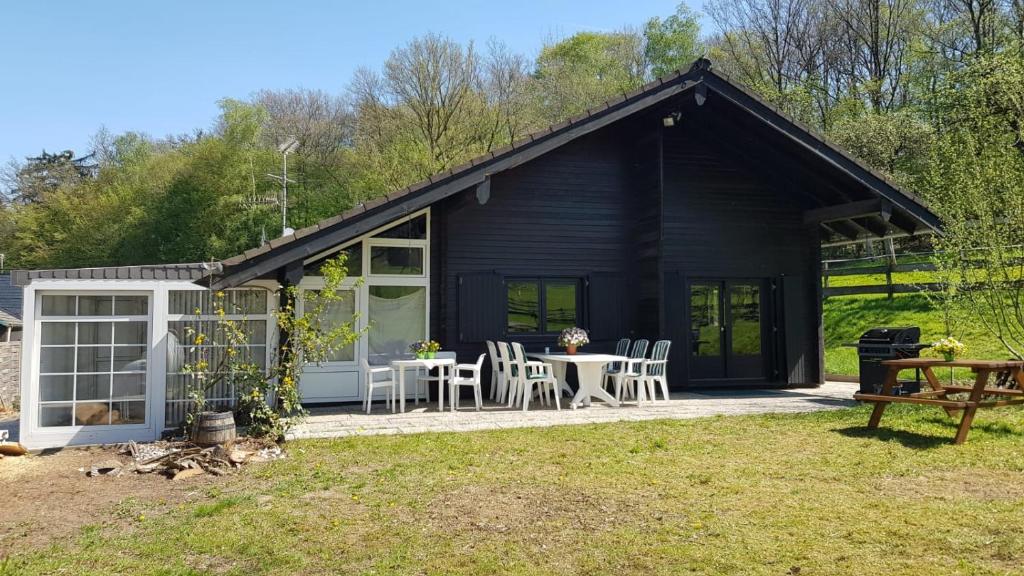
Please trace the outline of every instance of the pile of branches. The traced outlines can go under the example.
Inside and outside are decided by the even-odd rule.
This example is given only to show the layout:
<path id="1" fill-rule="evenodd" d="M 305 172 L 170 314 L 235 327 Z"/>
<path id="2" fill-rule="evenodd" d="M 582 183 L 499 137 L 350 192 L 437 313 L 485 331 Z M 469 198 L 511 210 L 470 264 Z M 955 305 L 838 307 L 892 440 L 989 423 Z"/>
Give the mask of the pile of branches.
<path id="1" fill-rule="evenodd" d="M 187 441 L 174 441 L 139 444 L 132 441 L 120 447 L 119 454 L 131 456 L 131 461 L 126 464 L 116 459 L 94 465 L 86 472 L 90 476 L 106 475 L 117 476 L 125 472 L 133 472 L 141 474 L 158 473 L 175 480 L 205 475 L 224 476 L 248 463 L 261 462 L 283 458 L 284 454 L 280 447 L 273 443 L 250 439 L 242 439 L 231 444 L 203 447 Z"/>

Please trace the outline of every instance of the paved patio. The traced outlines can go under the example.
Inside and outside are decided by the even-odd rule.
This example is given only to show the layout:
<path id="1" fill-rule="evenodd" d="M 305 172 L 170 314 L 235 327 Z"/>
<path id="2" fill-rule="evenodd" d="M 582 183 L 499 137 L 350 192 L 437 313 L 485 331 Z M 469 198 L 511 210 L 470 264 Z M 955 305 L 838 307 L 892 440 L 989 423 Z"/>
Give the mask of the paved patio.
<path id="1" fill-rule="evenodd" d="M 381 401 L 374 403 L 372 412 L 369 416 L 356 405 L 348 405 L 311 408 L 309 417 L 289 433 L 289 438 L 330 438 L 357 435 L 375 435 L 429 432 L 480 430 L 661 419 L 686 419 L 722 415 L 736 415 L 770 413 L 796 413 L 838 409 L 856 405 L 851 398 L 858 385 L 849 383 L 829 382 L 819 387 L 781 390 L 722 390 L 673 393 L 668 402 L 662 401 L 640 407 L 630 402 L 617 409 L 596 401 L 590 407 L 568 408 L 569 398 L 563 399 L 563 409 L 559 411 L 531 403 L 531 410 L 525 412 L 486 402 L 482 412 L 473 411 L 471 401 L 465 400 L 459 412 L 438 412 L 436 402 L 415 404 L 408 400 L 405 414 L 392 414 Z"/>

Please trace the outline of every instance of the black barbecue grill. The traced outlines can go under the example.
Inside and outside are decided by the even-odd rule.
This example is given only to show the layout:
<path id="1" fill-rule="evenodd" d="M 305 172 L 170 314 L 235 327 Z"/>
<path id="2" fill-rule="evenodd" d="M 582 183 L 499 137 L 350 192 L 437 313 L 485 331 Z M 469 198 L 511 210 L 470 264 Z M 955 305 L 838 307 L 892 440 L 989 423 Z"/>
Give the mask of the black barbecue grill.
<path id="1" fill-rule="evenodd" d="M 870 394 L 880 393 L 889 369 L 880 362 L 885 360 L 918 357 L 921 350 L 929 346 L 920 342 L 920 329 L 916 327 L 883 327 L 870 329 L 863 334 L 856 345 L 859 357 L 860 385 L 860 392 Z M 920 373 L 918 372 L 916 379 L 899 381 L 894 393 L 901 394 L 920 392 Z"/>

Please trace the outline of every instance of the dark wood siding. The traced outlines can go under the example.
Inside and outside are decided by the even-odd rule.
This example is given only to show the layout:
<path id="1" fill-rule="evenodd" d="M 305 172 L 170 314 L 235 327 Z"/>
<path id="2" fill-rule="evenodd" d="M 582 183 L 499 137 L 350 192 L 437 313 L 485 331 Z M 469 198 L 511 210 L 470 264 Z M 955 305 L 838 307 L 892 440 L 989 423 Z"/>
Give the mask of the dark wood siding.
<path id="1" fill-rule="evenodd" d="M 589 324 L 588 306 L 607 304 L 590 301 L 590 277 L 599 278 L 600 289 L 594 294 L 599 300 L 625 302 L 630 311 L 636 307 L 626 281 L 631 270 L 637 204 L 630 196 L 629 157 L 617 139 L 608 129 L 570 144 L 527 164 L 492 177 L 490 199 L 483 206 L 477 202 L 474 190 L 468 190 L 434 209 L 445 213 L 438 233 L 444 236 L 444 254 L 438 259 L 443 277 L 446 325 L 440 334 L 444 345 L 469 358 L 485 349 L 480 342 L 462 341 L 458 328 L 459 293 L 455 288 L 459 277 L 491 273 L 506 277 L 570 277 L 580 279 L 583 308 L 578 312 L 584 325 Z M 587 350 L 605 350 L 618 336 L 610 336 L 616 328 L 601 324 L 598 335 L 607 340 L 595 341 Z M 532 350 L 556 345 L 554 336 L 516 337 Z M 632 312 L 626 312 L 614 322 L 629 322 Z M 505 338 L 501 331 L 488 335 L 490 339 Z M 503 293 L 494 306 L 504 307 Z"/>
<path id="2" fill-rule="evenodd" d="M 504 287 L 498 277 L 573 278 L 580 279 L 580 323 L 593 331 L 594 342 L 587 351 L 610 351 L 618 337 L 670 338 L 674 343 L 669 374 L 673 387 L 687 385 L 686 284 L 694 278 L 763 279 L 770 319 L 765 331 L 768 380 L 778 382 L 820 382 L 820 347 L 815 339 L 820 329 L 820 310 L 816 301 L 814 245 L 818 238 L 803 224 L 801 195 L 794 193 L 792 180 L 771 168 L 771 161 L 753 159 L 718 141 L 724 135 L 698 120 L 662 131 L 657 117 L 643 129 L 607 128 L 513 169 L 492 176 L 489 201 L 481 206 L 472 188 L 434 205 L 432 234 L 431 335 L 467 360 L 484 351 L 482 340 L 509 338 L 504 332 Z M 514 336 L 532 351 L 556 345 L 554 335 Z M 785 282 L 796 295 L 785 299 L 780 291 Z"/>
<path id="3" fill-rule="evenodd" d="M 672 340 L 685 344 L 673 346 L 672 355 L 676 385 L 686 374 L 688 329 L 685 325 L 686 280 L 698 278 L 735 279 L 775 279 L 792 276 L 800 278 L 800 298 L 784 298 L 786 319 L 805 321 L 795 331 L 787 354 L 791 366 L 771 366 L 765 376 L 770 380 L 787 381 L 790 374 L 802 381 L 817 381 L 816 359 L 818 346 L 807 337 L 814 329 L 808 322 L 818 310 L 813 297 L 809 244 L 814 240 L 802 221 L 803 206 L 789 189 L 786 179 L 716 143 L 724 135 L 701 126 L 700 122 L 684 124 L 664 131 L 663 141 L 664 159 L 662 252 L 665 294 L 663 307 L 665 331 Z M 766 346 L 766 354 L 772 358 L 772 346 Z M 780 302 L 778 298 L 767 298 L 768 303 Z"/>

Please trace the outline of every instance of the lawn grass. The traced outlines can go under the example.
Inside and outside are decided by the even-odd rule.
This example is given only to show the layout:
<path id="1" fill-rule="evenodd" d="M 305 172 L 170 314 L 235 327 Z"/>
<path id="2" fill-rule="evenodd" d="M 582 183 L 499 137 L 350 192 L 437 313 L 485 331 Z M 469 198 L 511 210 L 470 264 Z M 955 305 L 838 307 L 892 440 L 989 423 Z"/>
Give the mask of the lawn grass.
<path id="1" fill-rule="evenodd" d="M 890 299 L 885 296 L 854 296 L 830 297 L 823 302 L 826 370 L 827 374 L 858 375 L 858 358 L 856 349 L 845 344 L 856 342 L 867 329 L 882 326 L 917 326 L 921 328 L 921 341 L 927 343 L 933 342 L 947 335 L 942 312 L 936 309 L 926 296 L 919 294 L 899 294 Z M 1004 347 L 980 325 L 960 322 L 955 328 L 952 335 L 968 345 L 967 357 L 985 359 L 1005 359 L 1010 356 Z"/>
<path id="2" fill-rule="evenodd" d="M 475 432 L 368 437 L 290 443 L 288 460 L 250 466 L 209 492 L 206 500 L 161 510 L 159 503 L 133 502 L 131 529 L 87 528 L 76 541 L 0 561 L 0 574 L 533 574 L 852 574 L 1024 574 L 1024 410 L 1006 409 L 982 412 L 966 445 L 950 445 L 954 425 L 939 410 L 894 405 L 877 433 L 865 432 L 866 408 L 800 415 L 774 415 Z"/>

